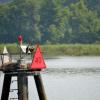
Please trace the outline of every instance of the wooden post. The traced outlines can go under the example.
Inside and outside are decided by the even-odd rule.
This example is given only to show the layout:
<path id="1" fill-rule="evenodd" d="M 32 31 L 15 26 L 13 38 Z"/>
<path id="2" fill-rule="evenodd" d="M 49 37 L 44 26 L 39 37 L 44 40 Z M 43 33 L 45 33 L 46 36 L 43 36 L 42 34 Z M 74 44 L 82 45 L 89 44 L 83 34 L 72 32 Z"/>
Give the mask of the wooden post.
<path id="1" fill-rule="evenodd" d="M 46 94 L 44 88 L 42 80 L 40 73 L 39 75 L 34 75 L 34 77 L 37 89 L 39 97 L 39 100 L 47 100 Z"/>
<path id="2" fill-rule="evenodd" d="M 6 74 L 5 73 L 4 78 L 3 88 L 2 91 L 1 100 L 8 100 L 9 96 L 10 87 L 11 81 L 11 76 Z"/>
<path id="3" fill-rule="evenodd" d="M 4 60 L 3 62 L 4 58 L 4 56 L 5 55 L 1 54 L 1 61 L 3 66 L 4 62 Z"/>
<path id="4" fill-rule="evenodd" d="M 28 81 L 27 76 L 26 76 L 23 74 L 18 74 L 18 100 L 28 100 Z"/>

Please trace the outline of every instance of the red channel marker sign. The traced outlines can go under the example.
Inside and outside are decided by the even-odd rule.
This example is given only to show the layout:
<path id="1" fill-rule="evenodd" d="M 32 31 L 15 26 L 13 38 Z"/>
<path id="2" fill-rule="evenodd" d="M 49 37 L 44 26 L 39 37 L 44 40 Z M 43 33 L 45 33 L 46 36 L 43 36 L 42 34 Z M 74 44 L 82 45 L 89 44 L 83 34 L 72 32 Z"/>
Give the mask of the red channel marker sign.
<path id="1" fill-rule="evenodd" d="M 31 67 L 31 69 L 42 69 L 46 68 L 46 66 L 44 60 L 42 56 L 42 53 L 41 53 L 39 45 L 37 45 L 36 50 L 34 54 L 34 56 L 32 60 Z"/>

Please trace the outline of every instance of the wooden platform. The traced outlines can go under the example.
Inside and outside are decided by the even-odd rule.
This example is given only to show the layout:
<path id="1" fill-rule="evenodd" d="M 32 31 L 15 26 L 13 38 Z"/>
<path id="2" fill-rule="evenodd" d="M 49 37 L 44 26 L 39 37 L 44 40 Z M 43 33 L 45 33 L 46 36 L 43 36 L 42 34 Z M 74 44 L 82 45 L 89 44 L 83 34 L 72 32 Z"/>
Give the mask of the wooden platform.
<path id="1" fill-rule="evenodd" d="M 7 62 L 9 63 L 4 63 L 4 64 L 0 66 L 0 71 L 7 71 L 14 70 L 18 69 L 17 65 L 18 67 L 18 63 Z"/>

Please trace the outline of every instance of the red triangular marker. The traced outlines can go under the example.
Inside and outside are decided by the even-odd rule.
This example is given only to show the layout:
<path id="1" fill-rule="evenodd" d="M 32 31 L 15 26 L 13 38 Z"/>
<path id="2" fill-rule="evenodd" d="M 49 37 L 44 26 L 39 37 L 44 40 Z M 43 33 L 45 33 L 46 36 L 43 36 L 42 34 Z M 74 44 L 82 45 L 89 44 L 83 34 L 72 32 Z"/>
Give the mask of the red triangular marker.
<path id="1" fill-rule="evenodd" d="M 32 60 L 31 67 L 31 69 L 42 69 L 46 68 L 46 66 L 44 60 L 42 56 L 42 53 L 41 53 L 39 45 L 38 44 L 34 55 L 34 56 Z"/>

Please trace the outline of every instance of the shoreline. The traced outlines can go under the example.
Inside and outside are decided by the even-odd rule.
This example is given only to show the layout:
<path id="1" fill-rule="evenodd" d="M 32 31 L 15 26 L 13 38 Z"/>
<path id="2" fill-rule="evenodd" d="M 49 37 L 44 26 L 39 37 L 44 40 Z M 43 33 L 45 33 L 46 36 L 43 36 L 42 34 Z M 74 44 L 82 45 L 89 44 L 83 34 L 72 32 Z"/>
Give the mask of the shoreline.
<path id="1" fill-rule="evenodd" d="M 54 44 L 56 45 L 50 45 L 52 44 L 48 45 L 44 44 L 46 45 L 40 45 L 41 51 L 43 55 L 49 57 L 47 56 L 51 57 L 55 56 L 53 57 L 58 56 L 100 56 L 100 45 L 98 44 L 56 44 L 58 45 Z M 19 54 L 20 51 L 18 47 L 18 44 L 0 44 L 0 53 L 2 53 L 4 46 L 6 46 L 8 50 L 9 53 L 10 51 L 10 54 Z"/>

